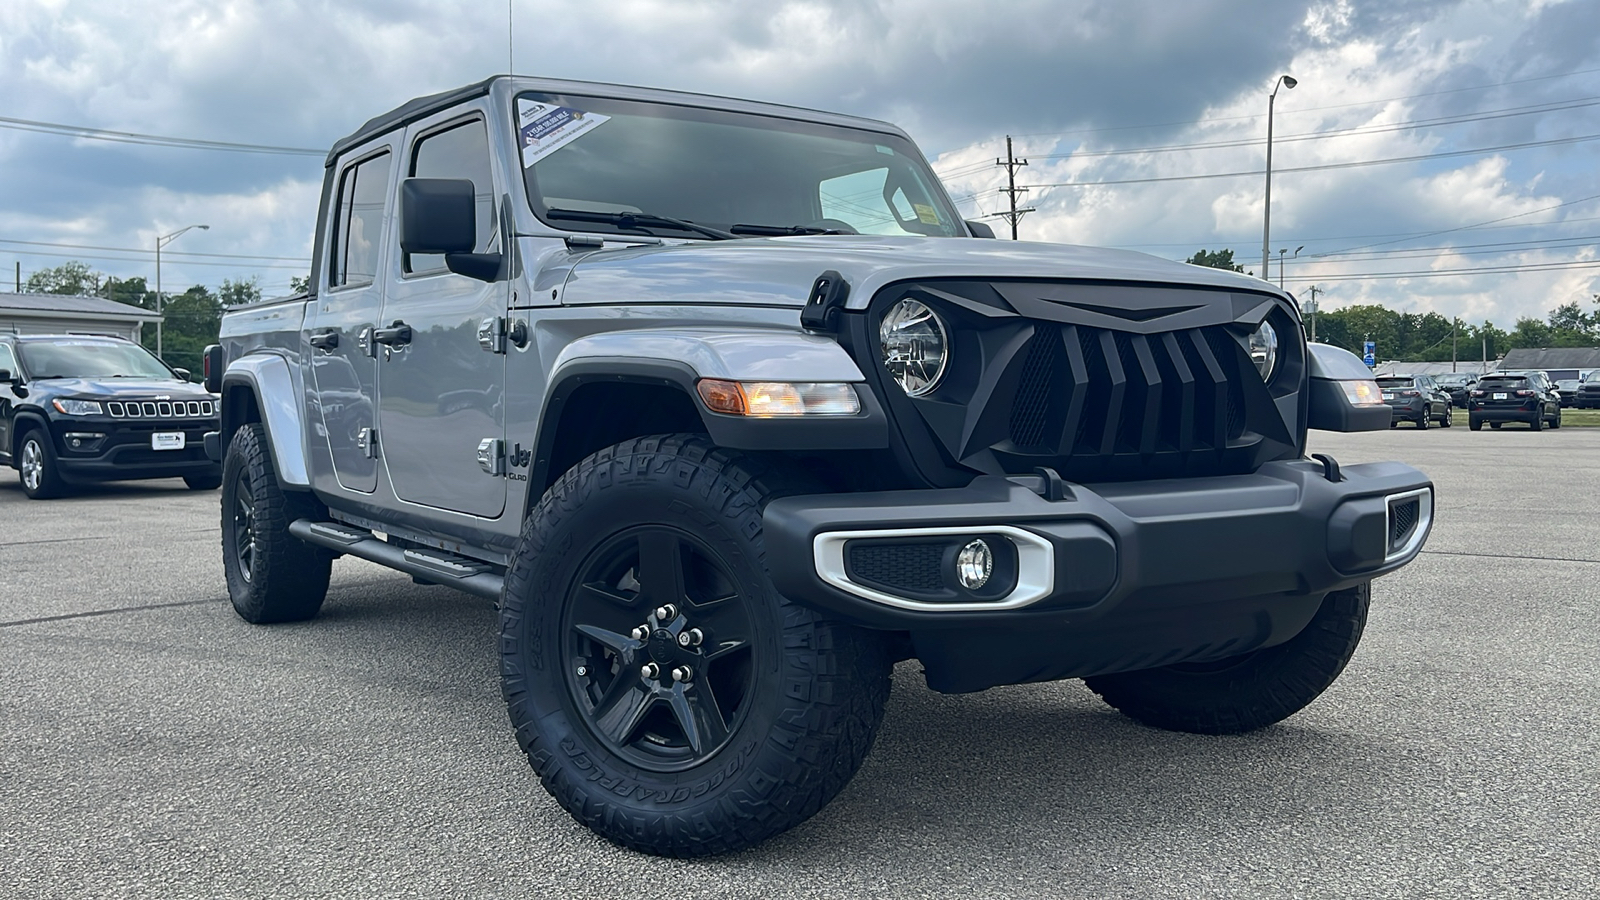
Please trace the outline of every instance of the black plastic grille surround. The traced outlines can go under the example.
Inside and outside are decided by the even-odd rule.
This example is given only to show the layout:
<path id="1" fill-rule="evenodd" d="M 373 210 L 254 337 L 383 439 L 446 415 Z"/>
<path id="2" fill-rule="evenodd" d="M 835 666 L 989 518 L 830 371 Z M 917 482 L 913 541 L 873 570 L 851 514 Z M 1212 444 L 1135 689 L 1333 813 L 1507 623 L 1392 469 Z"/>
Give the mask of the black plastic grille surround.
<path id="1" fill-rule="evenodd" d="M 1305 427 L 1305 352 L 1293 306 L 1275 294 L 1175 285 L 1039 282 L 930 281 L 896 285 L 879 291 L 867 313 L 857 353 L 870 347 L 890 412 L 907 444 L 908 458 L 934 484 L 960 483 L 959 470 L 1020 476 L 1048 466 L 1069 481 L 1087 483 L 1248 473 L 1269 460 L 1299 456 Z M 907 397 L 882 366 L 876 326 L 885 308 L 902 297 L 913 297 L 936 310 L 950 331 L 949 367 L 938 388 L 925 396 Z M 1266 317 L 1279 333 L 1279 361 L 1270 383 L 1264 382 L 1247 350 L 1248 335 Z"/>

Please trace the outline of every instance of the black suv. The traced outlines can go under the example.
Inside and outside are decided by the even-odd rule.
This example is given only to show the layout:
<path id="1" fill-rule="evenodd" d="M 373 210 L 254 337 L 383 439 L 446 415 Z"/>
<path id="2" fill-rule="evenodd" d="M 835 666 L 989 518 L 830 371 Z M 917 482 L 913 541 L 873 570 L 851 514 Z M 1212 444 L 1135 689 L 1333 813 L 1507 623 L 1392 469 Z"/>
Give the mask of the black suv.
<path id="1" fill-rule="evenodd" d="M 1589 373 L 1588 378 L 1581 383 L 1575 395 L 1573 405 L 1579 409 L 1600 409 L 1600 370 Z"/>
<path id="2" fill-rule="evenodd" d="M 187 380 L 188 372 L 170 367 L 136 343 L 113 337 L 81 335 L 0 335 L 0 463 L 18 469 L 26 495 L 37 500 L 57 495 L 70 483 L 145 478 L 182 477 L 191 489 L 212 490 L 220 485 L 221 467 L 204 456 L 202 435 L 219 427 L 217 397 Z"/>
<path id="3" fill-rule="evenodd" d="M 1469 395 L 1469 428 L 1477 432 L 1485 421 L 1497 430 L 1506 421 L 1527 423 L 1536 432 L 1548 424 L 1553 429 L 1561 426 L 1561 405 L 1555 387 L 1543 371 L 1492 374 L 1483 377 Z"/>
<path id="4" fill-rule="evenodd" d="M 1441 427 L 1450 427 L 1453 423 L 1453 407 L 1450 395 L 1445 391 L 1428 374 L 1384 376 L 1376 379 L 1384 401 L 1392 410 L 1391 428 L 1401 421 L 1413 421 L 1418 428 L 1426 429 L 1431 421 L 1437 421 Z"/>
<path id="5" fill-rule="evenodd" d="M 1435 381 L 1443 391 L 1449 394 L 1455 408 L 1467 409 L 1468 397 L 1470 391 L 1476 384 L 1479 379 L 1477 375 L 1465 373 L 1447 373 L 1435 377 Z"/>

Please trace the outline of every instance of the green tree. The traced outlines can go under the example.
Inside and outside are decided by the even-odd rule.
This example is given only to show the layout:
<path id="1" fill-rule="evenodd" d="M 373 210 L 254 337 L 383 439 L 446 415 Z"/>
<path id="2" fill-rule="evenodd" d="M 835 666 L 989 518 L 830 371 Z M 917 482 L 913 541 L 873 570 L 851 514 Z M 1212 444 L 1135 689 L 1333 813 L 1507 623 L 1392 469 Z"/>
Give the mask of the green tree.
<path id="1" fill-rule="evenodd" d="M 80 296 L 95 296 L 100 288 L 105 276 L 79 261 L 71 260 L 61 265 L 32 273 L 26 281 L 25 292 Z"/>
<path id="2" fill-rule="evenodd" d="M 149 289 L 145 277 L 138 277 L 123 279 L 108 277 L 101 284 L 97 296 L 107 299 L 146 309 L 155 309 L 155 293 Z"/>
<path id="3" fill-rule="evenodd" d="M 1189 264 L 1222 269 L 1239 272 L 1244 272 L 1244 267 L 1234 262 L 1232 249 L 1224 249 L 1216 251 L 1201 249 L 1185 261 Z"/>
<path id="4" fill-rule="evenodd" d="M 196 285 L 178 295 L 169 295 L 164 304 L 163 341 L 162 356 L 170 365 L 187 369 L 193 374 L 201 371 L 204 347 L 218 340 L 221 316 L 224 308 L 222 302 L 204 286 Z M 154 334 L 152 328 L 144 335 L 146 346 L 153 350 Z"/>
<path id="5" fill-rule="evenodd" d="M 218 293 L 218 299 L 222 306 L 228 307 L 257 302 L 262 299 L 262 292 L 257 275 L 249 278 L 238 280 L 225 279 Z"/>
<path id="6" fill-rule="evenodd" d="M 304 276 L 292 276 L 290 279 L 290 290 L 292 294 L 299 294 L 309 291 L 310 278 L 308 274 Z"/>

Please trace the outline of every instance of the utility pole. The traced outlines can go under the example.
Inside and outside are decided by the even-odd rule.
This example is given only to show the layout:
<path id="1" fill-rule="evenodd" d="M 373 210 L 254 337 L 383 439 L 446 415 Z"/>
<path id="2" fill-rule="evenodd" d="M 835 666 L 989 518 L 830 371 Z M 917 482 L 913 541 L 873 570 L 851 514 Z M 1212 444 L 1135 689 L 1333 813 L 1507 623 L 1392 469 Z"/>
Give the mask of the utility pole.
<path id="1" fill-rule="evenodd" d="M 1452 323 L 1453 327 L 1452 338 L 1452 373 L 1457 373 L 1457 345 L 1459 326 L 1459 318 L 1455 317 Z"/>
<path id="2" fill-rule="evenodd" d="M 997 214 L 1010 223 L 1012 240 L 1018 240 L 1018 222 L 1023 215 L 1037 210 L 1030 207 L 1018 208 L 1018 195 L 1027 192 L 1028 188 L 1018 188 L 1015 184 L 1015 173 L 1018 167 L 1029 165 L 1026 159 L 1016 159 L 1013 153 L 1012 138 L 1009 134 L 1006 138 L 1007 156 L 1003 161 L 997 158 L 996 165 L 1007 167 L 1008 187 L 1002 191 L 1009 196 L 1009 211 Z"/>
<path id="3" fill-rule="evenodd" d="M 1310 342 L 1316 342 L 1316 325 L 1318 308 L 1317 303 L 1317 294 L 1323 292 L 1318 286 L 1312 285 L 1309 290 L 1311 295 L 1310 308 L 1311 317 L 1310 338 Z"/>
<path id="4" fill-rule="evenodd" d="M 21 294 L 20 266 L 20 261 L 16 261 L 15 275 L 16 293 Z"/>

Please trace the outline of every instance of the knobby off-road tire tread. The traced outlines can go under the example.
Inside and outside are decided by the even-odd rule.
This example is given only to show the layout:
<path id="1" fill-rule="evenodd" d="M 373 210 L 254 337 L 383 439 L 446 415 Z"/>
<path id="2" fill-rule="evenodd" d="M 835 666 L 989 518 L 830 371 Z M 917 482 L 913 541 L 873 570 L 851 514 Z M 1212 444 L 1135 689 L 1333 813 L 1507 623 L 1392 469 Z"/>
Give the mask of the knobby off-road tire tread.
<path id="1" fill-rule="evenodd" d="M 1370 602 L 1370 582 L 1328 595 L 1303 631 L 1286 643 L 1256 651 L 1235 668 L 1212 673 L 1179 672 L 1170 667 L 1086 678 L 1085 683 L 1108 704 L 1141 723 L 1166 730 L 1203 734 L 1241 734 L 1274 724 L 1303 709 L 1327 689 L 1345 668 L 1362 636 Z"/>
<path id="2" fill-rule="evenodd" d="M 290 535 L 287 525 L 299 518 L 323 519 L 326 511 L 310 492 L 284 491 L 278 484 L 263 425 L 254 422 L 241 427 L 232 439 L 224 461 L 222 511 L 224 566 L 232 604 L 242 619 L 259 625 L 308 620 L 316 615 L 326 597 L 331 573 L 331 555 Z M 242 467 L 248 474 L 254 496 L 253 524 L 256 546 L 251 580 L 246 582 L 238 576 L 235 548 L 228 544 L 234 512 L 232 488 Z"/>
<path id="3" fill-rule="evenodd" d="M 890 663 L 881 640 L 869 632 L 835 622 L 801 606 L 781 600 L 784 695 L 791 703 L 775 717 L 778 724 L 756 749 L 738 751 L 744 758 L 733 778 L 747 778 L 742 790 L 725 792 L 711 811 L 703 807 L 688 815 L 636 810 L 614 801 L 644 788 L 615 784 L 582 753 L 551 744 L 536 727 L 528 695 L 530 678 L 562 678 L 562 674 L 523 672 L 519 639 L 524 619 L 531 620 L 528 641 L 538 649 L 536 602 L 559 602 L 560 585 L 536 584 L 536 562 L 543 553 L 565 554 L 571 547 L 549 545 L 553 529 L 597 492 L 623 482 L 665 477 L 692 489 L 722 513 L 724 522 L 755 545 L 755 562 L 765 571 L 761 513 L 766 502 L 806 487 L 757 458 L 720 449 L 700 434 L 640 437 L 597 452 L 561 476 L 526 520 L 502 595 L 502 690 L 519 745 L 547 790 L 580 823 L 623 847 L 653 854 L 680 857 L 706 856 L 742 850 L 787 830 L 810 818 L 847 785 L 870 751 L 890 693 Z M 730 745 L 706 764 L 721 771 L 737 748 Z"/>

